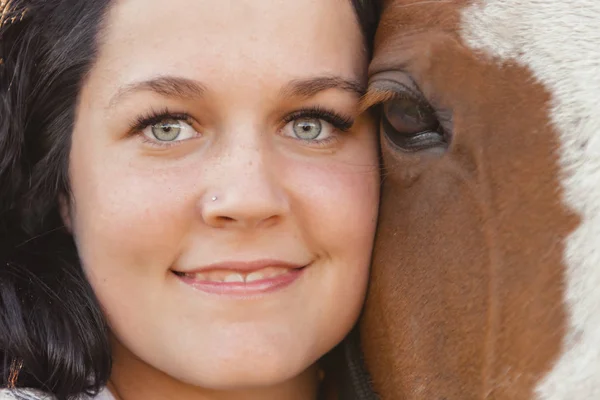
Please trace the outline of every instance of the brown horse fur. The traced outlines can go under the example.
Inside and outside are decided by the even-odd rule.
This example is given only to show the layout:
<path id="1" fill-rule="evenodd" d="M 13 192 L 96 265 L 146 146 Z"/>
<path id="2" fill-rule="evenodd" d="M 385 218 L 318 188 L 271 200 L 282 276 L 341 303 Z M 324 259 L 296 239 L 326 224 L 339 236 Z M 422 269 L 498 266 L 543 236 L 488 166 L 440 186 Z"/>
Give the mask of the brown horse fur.
<path id="1" fill-rule="evenodd" d="M 412 81 L 437 114 L 449 120 L 449 147 L 408 152 L 393 144 L 383 126 L 381 139 L 384 167 L 381 212 L 368 299 L 360 325 L 361 344 L 374 389 L 383 400 L 459 400 L 482 399 L 600 400 L 600 0 L 391 0 L 385 1 L 370 71 L 370 88 L 365 100 L 365 108 L 401 96 L 402 83 Z"/>

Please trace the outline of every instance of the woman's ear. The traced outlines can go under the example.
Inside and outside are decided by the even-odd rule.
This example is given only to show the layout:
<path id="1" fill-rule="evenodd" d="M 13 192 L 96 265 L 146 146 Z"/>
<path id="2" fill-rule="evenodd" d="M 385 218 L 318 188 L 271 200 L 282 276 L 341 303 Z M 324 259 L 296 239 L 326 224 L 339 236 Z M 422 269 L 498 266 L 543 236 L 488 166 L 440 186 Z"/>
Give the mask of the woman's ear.
<path id="1" fill-rule="evenodd" d="M 70 203 L 66 195 L 61 194 L 58 201 L 59 203 L 59 209 L 60 215 L 64 225 L 68 231 L 68 232 L 72 234 L 72 227 L 71 208 Z"/>

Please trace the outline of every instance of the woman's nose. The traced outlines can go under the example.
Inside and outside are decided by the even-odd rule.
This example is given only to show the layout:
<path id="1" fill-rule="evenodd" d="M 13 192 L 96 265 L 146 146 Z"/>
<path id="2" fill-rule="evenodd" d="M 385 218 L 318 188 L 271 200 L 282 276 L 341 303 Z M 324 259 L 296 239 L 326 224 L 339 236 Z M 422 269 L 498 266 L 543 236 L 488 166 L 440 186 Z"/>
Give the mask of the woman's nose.
<path id="1" fill-rule="evenodd" d="M 263 149 L 257 147 L 247 148 L 240 147 L 221 158 L 212 171 L 213 177 L 209 180 L 214 183 L 208 187 L 200 201 L 201 216 L 205 224 L 213 227 L 222 228 L 228 227 L 248 229 L 271 226 L 281 221 L 289 211 L 289 201 L 283 180 L 273 159 L 272 155 Z"/>

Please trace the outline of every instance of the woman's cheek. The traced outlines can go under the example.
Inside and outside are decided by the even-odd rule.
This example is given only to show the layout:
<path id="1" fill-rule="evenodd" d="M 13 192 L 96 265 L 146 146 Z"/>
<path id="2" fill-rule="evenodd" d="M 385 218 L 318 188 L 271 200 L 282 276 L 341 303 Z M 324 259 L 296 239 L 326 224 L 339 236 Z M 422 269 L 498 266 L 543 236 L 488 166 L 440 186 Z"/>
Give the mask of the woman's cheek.
<path id="1" fill-rule="evenodd" d="M 356 158 L 353 163 L 331 161 L 324 163 L 307 162 L 303 163 L 287 163 L 287 179 L 290 189 L 295 192 L 294 196 L 301 205 L 296 210 L 296 217 L 305 219 L 303 226 L 311 231 L 310 235 L 316 242 L 325 247 L 323 250 L 328 253 L 332 253 L 337 257 L 354 258 L 361 255 L 369 257 L 376 225 L 379 197 L 380 176 L 377 165 L 377 154 L 374 149 L 371 155 L 362 151 L 362 159 Z"/>
<path id="2" fill-rule="evenodd" d="M 75 237 L 86 268 L 96 268 L 117 269 L 126 267 L 131 270 L 137 267 L 168 269 L 176 256 L 191 220 L 191 215 L 189 196 L 181 186 L 172 185 L 168 176 L 149 176 L 139 172 L 121 169 L 119 173 L 98 175 L 86 184 L 78 186 L 79 190 L 74 193 L 77 200 L 75 211 Z"/>

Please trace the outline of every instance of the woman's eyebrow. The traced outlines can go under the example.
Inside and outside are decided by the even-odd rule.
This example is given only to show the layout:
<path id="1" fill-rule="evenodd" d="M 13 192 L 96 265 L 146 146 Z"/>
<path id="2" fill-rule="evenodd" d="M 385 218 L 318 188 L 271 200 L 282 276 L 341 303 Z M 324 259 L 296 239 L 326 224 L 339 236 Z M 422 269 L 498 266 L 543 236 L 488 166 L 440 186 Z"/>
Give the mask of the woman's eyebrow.
<path id="1" fill-rule="evenodd" d="M 355 94 L 359 97 L 363 96 L 366 92 L 366 85 L 360 81 L 344 78 L 340 76 L 322 76 L 318 77 L 313 77 L 305 79 L 301 79 L 293 80 L 286 85 L 282 90 L 280 96 L 283 97 L 302 97 L 309 98 L 314 96 L 320 92 L 330 89 L 337 89 L 351 92 Z"/>
<path id="2" fill-rule="evenodd" d="M 186 78 L 174 76 L 161 76 L 151 79 L 128 84 L 120 88 L 117 93 L 113 96 L 109 102 L 108 108 L 114 107 L 119 101 L 128 96 L 137 92 L 150 91 L 167 97 L 182 98 L 201 98 L 206 91 L 206 87 L 201 82 Z"/>
<path id="3" fill-rule="evenodd" d="M 114 96 L 110 99 L 108 109 L 112 108 L 124 98 L 138 92 L 150 91 L 167 97 L 182 98 L 198 98 L 203 96 L 207 89 L 205 85 L 198 81 L 187 78 L 172 76 L 160 76 L 155 78 L 128 84 L 120 88 Z M 281 97 L 302 97 L 309 98 L 314 96 L 320 92 L 331 89 L 337 89 L 351 92 L 360 97 L 366 93 L 366 85 L 359 81 L 345 78 L 338 76 L 321 76 L 302 79 L 291 80 L 281 91 Z"/>

